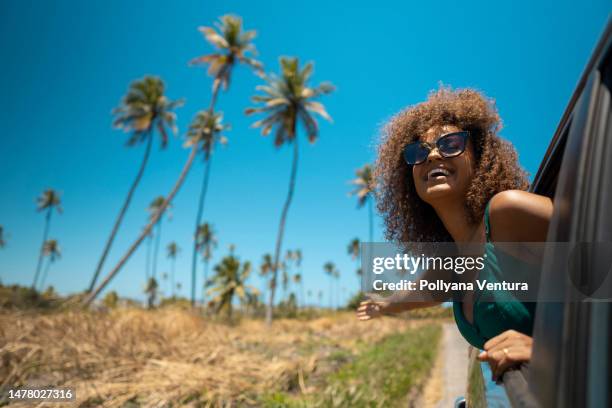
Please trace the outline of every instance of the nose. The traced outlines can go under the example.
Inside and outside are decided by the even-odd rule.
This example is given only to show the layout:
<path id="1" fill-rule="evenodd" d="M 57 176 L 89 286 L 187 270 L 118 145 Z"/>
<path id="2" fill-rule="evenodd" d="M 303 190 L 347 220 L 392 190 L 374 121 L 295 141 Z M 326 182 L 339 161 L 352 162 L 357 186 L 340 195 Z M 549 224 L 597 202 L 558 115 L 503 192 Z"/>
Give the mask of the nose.
<path id="1" fill-rule="evenodd" d="M 437 146 L 434 146 L 430 151 L 427 157 L 427 162 L 431 162 L 434 160 L 439 160 L 443 159 L 443 157 L 440 153 Z"/>

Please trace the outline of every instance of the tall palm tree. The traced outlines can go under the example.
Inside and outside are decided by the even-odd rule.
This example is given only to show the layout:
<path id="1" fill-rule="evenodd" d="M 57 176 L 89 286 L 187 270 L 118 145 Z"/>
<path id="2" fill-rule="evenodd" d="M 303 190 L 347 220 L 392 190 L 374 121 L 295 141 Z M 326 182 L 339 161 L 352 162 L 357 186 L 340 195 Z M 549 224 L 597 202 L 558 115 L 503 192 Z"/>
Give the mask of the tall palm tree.
<path id="1" fill-rule="evenodd" d="M 358 238 L 356 237 L 351 240 L 347 248 L 347 253 L 351 256 L 352 260 L 356 260 L 359 258 L 360 254 L 360 242 Z"/>
<path id="2" fill-rule="evenodd" d="M 370 164 L 366 164 L 361 168 L 356 171 L 356 178 L 350 182 L 355 186 L 355 189 L 348 194 L 351 195 L 356 195 L 358 199 L 358 208 L 362 208 L 366 203 L 368 204 L 369 220 L 369 242 L 373 242 L 373 198 L 375 191 L 375 183 L 372 166 Z"/>
<path id="3" fill-rule="evenodd" d="M 158 284 L 157 280 L 153 277 L 149 277 L 145 285 L 145 289 L 144 291 L 146 295 L 147 293 L 147 307 L 150 309 L 154 306 L 155 300 L 157 293 L 158 288 Z"/>
<path id="4" fill-rule="evenodd" d="M 149 158 L 155 131 L 159 134 L 162 149 L 166 147 L 168 140 L 168 127 L 172 133 L 177 133 L 176 122 L 176 114 L 172 111 L 182 105 L 184 100 L 171 101 L 164 95 L 165 85 L 159 77 L 145 76 L 144 78 L 132 82 L 127 93 L 123 98 L 120 105 L 112 111 L 115 116 L 113 123 L 114 127 L 131 133 L 126 146 L 133 146 L 146 143 L 145 151 L 139 169 L 120 210 L 102 252 L 91 281 L 88 292 L 93 290 L 123 219 L 131 201 L 133 195 L 142 177 Z"/>
<path id="5" fill-rule="evenodd" d="M 157 269 L 159 248 L 161 237 L 161 230 L 163 218 L 163 212 L 157 216 L 160 212 L 165 199 L 163 196 L 158 196 L 149 204 L 148 210 L 150 215 L 150 219 L 158 216 L 158 218 L 155 225 L 158 232 L 154 233 L 155 237 L 155 241 L 151 275 L 155 280 L 157 277 Z M 171 208 L 169 204 L 167 209 Z"/>
<path id="6" fill-rule="evenodd" d="M 220 133 L 227 129 L 227 126 L 222 123 L 222 113 L 214 113 L 210 115 L 206 112 L 200 114 L 208 115 L 206 121 L 197 120 L 191 125 L 187 135 L 186 147 L 191 147 L 189 155 L 177 180 L 161 206 L 158 213 L 153 217 L 138 238 L 136 239 L 98 287 L 85 298 L 84 304 L 89 305 L 112 279 L 121 269 L 129 259 L 149 233 L 178 192 L 184 181 L 189 171 L 198 152 L 202 150 L 204 140 L 210 139 L 209 133 Z"/>
<path id="7" fill-rule="evenodd" d="M 6 245 L 6 238 L 4 230 L 4 228 L 1 224 L 0 226 L 0 249 L 5 247 Z"/>
<path id="8" fill-rule="evenodd" d="M 297 270 L 298 268 L 298 272 L 294 277 L 294 281 L 299 284 L 302 299 L 302 303 L 305 304 L 304 289 L 303 283 L 302 276 L 301 264 L 303 259 L 302 253 L 300 249 L 296 249 L 293 253 L 294 260 Z"/>
<path id="9" fill-rule="evenodd" d="M 332 306 L 333 300 L 332 302 L 333 294 L 333 280 L 335 276 L 336 271 L 336 267 L 334 263 L 330 262 L 326 262 L 323 267 L 325 273 L 329 276 L 330 280 L 329 301 L 329 306 L 331 310 Z"/>
<path id="10" fill-rule="evenodd" d="M 359 263 L 360 253 L 360 242 L 358 238 L 353 238 L 350 242 L 347 248 L 347 253 L 352 257 L 350 258 L 358 263 Z M 357 274 L 361 285 L 361 281 L 362 271 L 361 267 L 358 267 L 356 271 Z"/>
<path id="11" fill-rule="evenodd" d="M 208 74 L 213 77 L 212 96 L 208 111 L 208 116 L 212 116 L 221 84 L 226 91 L 228 90 L 232 71 L 237 62 L 242 63 L 258 71 L 262 69 L 262 64 L 246 54 L 256 55 L 256 50 L 251 41 L 256 37 L 256 31 L 242 31 L 242 18 L 231 15 L 223 15 L 216 24 L 217 30 L 210 27 L 200 27 L 199 29 L 209 44 L 216 48 L 217 52 L 193 59 L 189 64 L 194 65 L 208 65 Z M 202 223 L 204 205 L 210 173 L 212 153 L 217 143 L 224 144 L 228 141 L 224 138 L 216 138 L 214 133 L 209 132 L 206 139 L 202 141 L 203 158 L 205 162 L 195 222 L 195 236 Z M 192 292 L 191 297 L 192 307 L 195 303 L 195 295 L 197 268 L 197 243 L 194 238 L 192 257 Z M 209 119 L 204 115 L 200 115 L 199 119 L 205 122 Z"/>
<path id="12" fill-rule="evenodd" d="M 332 121 L 322 104 L 313 100 L 318 96 L 332 92 L 334 88 L 330 83 L 324 83 L 314 87 L 310 87 L 308 82 L 313 70 L 313 63 L 308 63 L 300 70 L 298 58 L 280 58 L 281 75 L 262 75 L 268 85 L 256 87 L 264 94 L 254 96 L 252 100 L 264 105 L 256 108 L 250 108 L 245 111 L 247 115 L 258 113 L 266 114 L 265 118 L 254 123 L 252 127 L 261 127 L 263 136 L 267 135 L 275 128 L 274 146 L 279 147 L 286 143 L 293 144 L 293 160 L 290 175 L 288 192 L 281 214 L 274 255 L 272 279 L 272 285 L 266 312 L 266 323 L 271 324 L 276 284 L 286 218 L 293 194 L 295 185 L 298 161 L 297 127 L 299 122 L 303 125 L 308 139 L 311 143 L 315 142 L 318 136 L 318 125 L 311 113 L 316 113 L 326 119 Z"/>
<path id="13" fill-rule="evenodd" d="M 266 289 L 270 288 L 271 280 L 268 280 L 268 276 L 272 270 L 272 255 L 266 252 L 263 256 L 260 266 L 259 276 L 263 278 L 265 283 L 264 288 L 264 295 L 266 290 Z"/>
<path id="14" fill-rule="evenodd" d="M 48 236 L 52 214 L 54 210 L 59 214 L 62 214 L 61 200 L 59 195 L 54 189 L 47 189 L 37 198 L 37 211 L 40 212 L 45 211 L 46 213 L 42 244 L 39 253 L 38 261 L 32 286 L 32 290 L 36 288 L 41 269 L 43 263 L 44 251 L 44 246 L 48 239 Z"/>
<path id="15" fill-rule="evenodd" d="M 248 261 L 243 263 L 232 253 L 223 258 L 219 264 L 214 267 L 215 274 L 211 279 L 211 284 L 212 288 L 208 291 L 212 294 L 217 293 L 213 301 L 216 306 L 216 314 L 225 309 L 228 317 L 231 318 L 232 312 L 232 301 L 234 296 L 238 296 L 241 301 L 247 301 L 250 293 L 257 295 L 258 293 L 257 289 L 245 283 L 251 272 L 251 265 Z"/>
<path id="16" fill-rule="evenodd" d="M 175 292 L 174 294 L 175 271 L 175 265 L 177 256 L 180 251 L 180 248 L 175 241 L 169 243 L 166 248 L 167 252 L 167 256 L 171 261 L 171 279 L 172 295 L 174 298 Z"/>
<path id="17" fill-rule="evenodd" d="M 290 281 L 290 274 L 291 276 L 290 270 L 293 265 L 294 257 L 294 252 L 291 250 L 287 250 L 285 257 L 281 264 L 281 270 L 282 272 L 281 277 L 282 291 L 283 289 L 282 300 L 286 300 L 287 291 Z"/>
<path id="18" fill-rule="evenodd" d="M 208 276 L 209 262 L 212 257 L 212 252 L 217 246 L 217 241 L 212 224 L 207 223 L 202 223 L 197 229 L 195 238 L 196 246 L 202 257 L 204 265 L 204 273 L 203 277 L 204 287 L 206 287 L 208 280 Z M 203 303 L 205 303 L 206 294 L 203 290 Z M 194 302 L 193 297 L 191 302 Z"/>
<path id="19" fill-rule="evenodd" d="M 54 239 L 50 239 L 44 242 L 43 248 L 43 252 L 44 256 L 48 258 L 42 277 L 40 286 L 40 290 L 43 290 L 47 275 L 51 264 L 61 257 L 61 250 L 59 246 L 58 241 Z"/>
<path id="20" fill-rule="evenodd" d="M 303 308 L 305 304 L 304 288 L 303 285 L 302 277 L 301 273 L 297 273 L 293 275 L 292 279 L 295 284 L 300 288 L 300 295 L 302 306 Z"/>

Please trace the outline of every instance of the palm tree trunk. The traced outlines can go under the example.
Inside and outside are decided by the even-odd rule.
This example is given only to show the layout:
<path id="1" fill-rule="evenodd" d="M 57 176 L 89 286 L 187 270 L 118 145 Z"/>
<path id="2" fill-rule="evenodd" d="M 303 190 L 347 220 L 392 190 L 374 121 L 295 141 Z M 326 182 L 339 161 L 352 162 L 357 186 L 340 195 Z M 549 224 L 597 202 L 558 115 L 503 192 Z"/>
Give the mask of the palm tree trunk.
<path id="1" fill-rule="evenodd" d="M 137 174 L 127 195 L 123 205 L 118 215 L 110 235 L 103 250 L 89 287 L 86 293 L 90 293 L 94 288 L 102 268 L 110 250 L 124 216 L 128 208 L 134 193 L 143 175 L 150 154 L 153 137 L 152 136 L 152 131 L 149 129 L 147 137 L 147 144 L 144 156 Z"/>
<path id="2" fill-rule="evenodd" d="M 87 307 L 92 302 L 116 275 L 133 254 L 163 214 L 172 200 L 178 192 L 184 181 L 192 165 L 198 150 L 198 144 L 194 144 L 186 162 L 174 186 L 162 204 L 159 210 L 152 218 L 140 235 L 111 271 L 95 290 L 84 300 L 84 303 Z"/>
<path id="3" fill-rule="evenodd" d="M 204 261 L 204 267 L 203 284 L 202 299 L 202 303 L 206 308 L 206 285 L 208 277 L 209 262 L 207 258 L 205 258 Z"/>
<path id="4" fill-rule="evenodd" d="M 197 264 L 197 246 L 196 237 L 197 231 L 202 219 L 204 203 L 210 171 L 210 164 L 211 158 L 210 156 L 206 159 L 205 172 L 203 179 L 200 195 L 194 235 L 194 242 L 192 256 L 192 278 L 191 301 L 192 308 L 195 304 L 195 299 Z M 219 75 L 227 69 L 231 69 L 229 66 L 225 65 L 213 83 L 213 87 L 211 99 L 209 107 L 209 113 L 212 114 L 216 103 L 220 86 Z"/>
<path id="5" fill-rule="evenodd" d="M 32 289 L 36 289 L 37 284 L 41 269 L 43 261 L 44 253 L 43 248 L 44 250 L 44 243 L 47 241 L 53 207 L 51 205 L 47 210 L 45 225 L 43 233 L 43 239 L 40 250 L 39 255 L 37 266 L 36 268 L 34 280 L 32 285 Z"/>
<path id="6" fill-rule="evenodd" d="M 49 269 L 52 262 L 49 258 L 46 265 L 47 266 L 45 266 L 41 280 L 40 289 L 41 292 L 44 291 L 44 286 Z"/>
<path id="7" fill-rule="evenodd" d="M 191 302 L 192 308 L 195 304 L 196 279 L 197 269 L 197 232 L 202 220 L 205 197 L 207 190 L 208 182 L 210 171 L 210 165 L 212 157 L 211 155 L 206 161 L 200 194 L 194 235 L 192 258 L 192 279 Z"/>
<path id="8" fill-rule="evenodd" d="M 154 253 L 153 265 L 152 276 L 153 279 L 156 279 L 156 275 L 158 260 L 158 256 L 159 248 L 161 233 L 161 228 L 163 217 L 160 217 L 158 222 L 157 223 L 157 230 L 155 246 Z"/>
<path id="9" fill-rule="evenodd" d="M 145 282 L 147 282 L 149 278 L 150 274 L 151 266 L 151 253 L 152 239 L 153 239 L 152 235 L 148 235 L 146 239 L 147 239 L 147 244 L 146 242 L 147 249 L 146 254 L 145 275 Z"/>
<path id="10" fill-rule="evenodd" d="M 292 130 L 294 149 L 294 154 L 290 177 L 288 194 L 282 211 L 278 233 L 275 250 L 274 262 L 272 266 L 273 273 L 268 305 L 266 312 L 266 322 L 269 326 L 272 322 L 273 315 L 274 297 L 276 288 L 278 265 L 287 214 L 293 196 L 297 171 L 298 159 L 298 147 L 296 133 L 296 120 L 294 119 L 292 126 Z"/>

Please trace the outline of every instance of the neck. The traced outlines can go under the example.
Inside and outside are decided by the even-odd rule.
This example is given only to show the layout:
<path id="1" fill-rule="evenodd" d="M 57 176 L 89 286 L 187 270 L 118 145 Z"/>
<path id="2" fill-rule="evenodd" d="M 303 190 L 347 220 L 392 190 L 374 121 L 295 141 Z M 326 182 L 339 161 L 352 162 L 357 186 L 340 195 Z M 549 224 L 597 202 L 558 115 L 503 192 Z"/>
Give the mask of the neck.
<path id="1" fill-rule="evenodd" d="M 481 225 L 477 225 L 470 223 L 468 213 L 465 207 L 463 200 L 448 200 L 450 201 L 439 202 L 432 204 L 433 207 L 443 224 L 455 242 L 472 242 L 479 231 Z"/>

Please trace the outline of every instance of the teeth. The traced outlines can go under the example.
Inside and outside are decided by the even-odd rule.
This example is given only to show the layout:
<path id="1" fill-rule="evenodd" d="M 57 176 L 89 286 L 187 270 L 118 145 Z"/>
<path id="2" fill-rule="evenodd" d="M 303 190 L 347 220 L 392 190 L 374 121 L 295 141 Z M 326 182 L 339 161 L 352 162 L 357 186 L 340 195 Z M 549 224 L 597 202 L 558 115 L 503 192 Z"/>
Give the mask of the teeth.
<path id="1" fill-rule="evenodd" d="M 450 177 L 450 173 L 447 169 L 443 168 L 434 168 L 428 172 L 428 178 L 435 176 L 443 175 L 448 177 L 449 175 Z"/>

